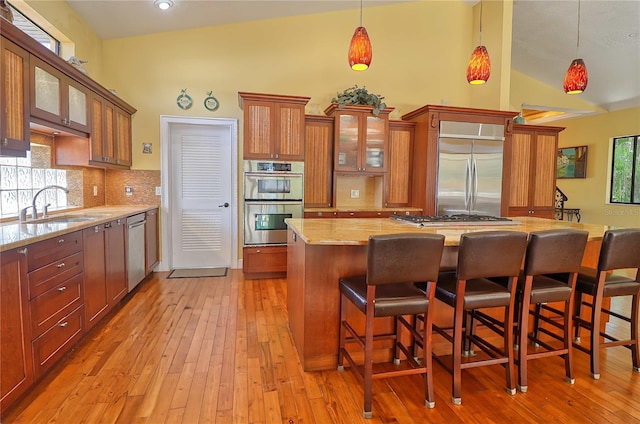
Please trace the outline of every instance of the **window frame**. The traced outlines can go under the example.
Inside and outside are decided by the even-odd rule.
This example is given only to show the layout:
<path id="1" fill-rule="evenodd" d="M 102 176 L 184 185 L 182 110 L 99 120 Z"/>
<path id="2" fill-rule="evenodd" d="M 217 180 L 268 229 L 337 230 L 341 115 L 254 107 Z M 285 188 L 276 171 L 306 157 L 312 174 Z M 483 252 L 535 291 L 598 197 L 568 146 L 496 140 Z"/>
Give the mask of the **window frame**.
<path id="1" fill-rule="evenodd" d="M 7 2 L 8 5 L 14 15 L 14 20 L 13 24 L 15 25 L 33 38 L 48 49 L 60 57 L 61 46 L 61 42 L 58 38 L 54 37 L 51 33 L 43 28 L 17 8 L 13 5 L 11 3 Z M 41 33 L 46 35 L 49 39 L 48 45 L 46 44 L 40 39 L 34 37 L 23 29 L 21 25 L 16 24 L 16 16 L 19 16 L 24 23 L 29 26 L 34 30 Z"/>
<path id="2" fill-rule="evenodd" d="M 623 205 L 640 206 L 640 196 L 635 196 L 635 192 L 639 190 L 636 186 L 636 182 L 640 179 L 638 176 L 640 173 L 640 135 L 629 135 L 627 136 L 613 137 L 611 147 L 611 156 L 609 178 L 609 188 L 608 203 L 614 205 Z M 613 199 L 614 195 L 614 177 L 616 161 L 616 145 L 619 140 L 627 140 L 632 138 L 633 148 L 631 166 L 630 202 L 617 201 Z"/>

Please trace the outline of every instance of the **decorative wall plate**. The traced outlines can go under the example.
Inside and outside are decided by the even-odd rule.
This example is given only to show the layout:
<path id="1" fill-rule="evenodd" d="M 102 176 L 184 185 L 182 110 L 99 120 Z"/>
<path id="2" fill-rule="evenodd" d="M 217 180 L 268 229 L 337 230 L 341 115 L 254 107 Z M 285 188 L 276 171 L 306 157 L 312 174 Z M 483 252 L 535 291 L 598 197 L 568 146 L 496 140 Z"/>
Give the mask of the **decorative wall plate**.
<path id="1" fill-rule="evenodd" d="M 177 104 L 181 109 L 186 110 L 190 108 L 192 106 L 193 102 L 192 98 L 187 94 L 186 93 L 186 89 L 182 89 L 180 94 L 177 98 Z"/>
<path id="2" fill-rule="evenodd" d="M 213 96 L 211 91 L 209 91 L 208 93 L 207 91 L 207 96 L 204 100 L 204 106 L 207 110 L 212 111 L 216 111 L 219 107 L 219 103 L 217 99 Z"/>

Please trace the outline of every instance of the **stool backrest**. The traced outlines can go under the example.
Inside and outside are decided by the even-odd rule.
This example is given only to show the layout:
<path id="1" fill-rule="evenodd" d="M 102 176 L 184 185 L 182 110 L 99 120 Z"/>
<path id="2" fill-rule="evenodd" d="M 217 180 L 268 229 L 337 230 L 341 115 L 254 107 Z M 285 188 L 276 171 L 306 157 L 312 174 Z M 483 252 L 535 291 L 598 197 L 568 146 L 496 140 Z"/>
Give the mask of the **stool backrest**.
<path id="1" fill-rule="evenodd" d="M 561 230 L 549 230 L 530 233 L 529 238 L 525 261 L 524 271 L 526 275 L 535 275 L 556 273 L 577 272 L 579 271 L 586 246 L 588 235 L 587 231 L 568 229 Z"/>
<path id="2" fill-rule="evenodd" d="M 460 280 L 466 280 L 476 278 L 515 276 L 519 274 L 527 244 L 527 233 L 514 231 L 482 231 L 462 235 L 460 240 L 456 278 Z"/>
<path id="3" fill-rule="evenodd" d="M 368 247 L 367 276 L 367 285 L 427 281 L 437 281 L 444 243 L 444 236 L 435 234 L 399 233 L 401 234 L 370 236 Z"/>
<path id="4" fill-rule="evenodd" d="M 640 228 L 631 228 L 627 229 L 607 230 L 604 235 L 598 263 L 598 270 L 604 271 L 628 268 L 640 269 Z"/>

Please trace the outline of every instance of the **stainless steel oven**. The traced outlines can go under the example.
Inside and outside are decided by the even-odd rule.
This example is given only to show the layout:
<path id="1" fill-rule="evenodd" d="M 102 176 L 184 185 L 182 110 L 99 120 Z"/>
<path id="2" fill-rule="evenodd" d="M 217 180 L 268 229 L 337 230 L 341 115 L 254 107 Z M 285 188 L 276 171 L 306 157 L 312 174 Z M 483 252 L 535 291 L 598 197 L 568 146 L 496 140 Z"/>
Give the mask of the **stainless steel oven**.
<path id="1" fill-rule="evenodd" d="M 302 217 L 303 209 L 303 176 L 304 166 L 303 162 L 275 162 L 251 160 L 244 163 L 244 245 L 286 244 L 287 238 L 287 229 L 284 219 L 289 218 L 297 218 Z"/>

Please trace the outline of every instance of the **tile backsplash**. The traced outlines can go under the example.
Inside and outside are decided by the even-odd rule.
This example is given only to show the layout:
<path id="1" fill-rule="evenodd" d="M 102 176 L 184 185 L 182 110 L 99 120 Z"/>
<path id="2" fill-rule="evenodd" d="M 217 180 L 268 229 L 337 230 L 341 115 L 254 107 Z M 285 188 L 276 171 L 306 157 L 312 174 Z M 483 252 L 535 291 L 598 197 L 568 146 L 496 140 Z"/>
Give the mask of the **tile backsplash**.
<path id="1" fill-rule="evenodd" d="M 0 206 L 0 215 L 8 217 L 16 217 L 19 209 L 31 203 L 33 196 L 38 189 L 48 184 L 58 184 L 69 188 L 69 194 L 56 190 L 48 190 L 41 195 L 40 200 L 50 203 L 55 206 L 62 207 L 74 206 L 86 208 L 107 205 L 160 205 L 160 196 L 155 194 L 155 188 L 160 186 L 160 170 L 115 170 L 91 167 L 57 166 L 53 163 L 52 151 L 55 141 L 53 136 L 33 131 L 30 135 L 32 144 L 29 160 L 4 157 L 0 164 L 3 168 L 0 178 L 0 195 L 4 202 L 4 210 Z M 130 187 L 130 195 L 125 192 L 125 187 Z"/>

